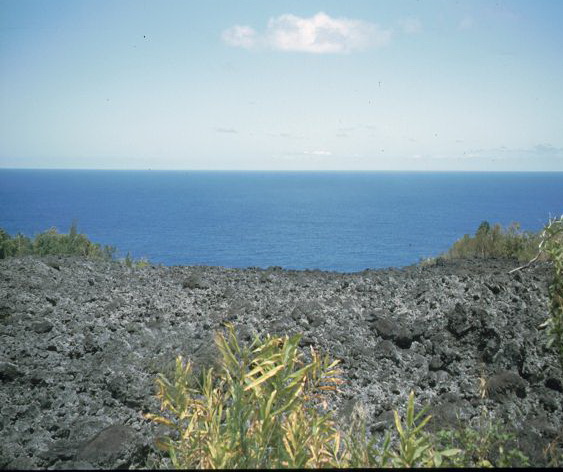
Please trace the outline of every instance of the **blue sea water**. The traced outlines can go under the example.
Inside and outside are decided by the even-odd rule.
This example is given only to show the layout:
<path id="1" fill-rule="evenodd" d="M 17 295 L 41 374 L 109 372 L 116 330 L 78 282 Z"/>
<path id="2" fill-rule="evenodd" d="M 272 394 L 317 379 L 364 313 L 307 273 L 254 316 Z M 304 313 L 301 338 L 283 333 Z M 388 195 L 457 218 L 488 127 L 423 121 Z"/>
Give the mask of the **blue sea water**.
<path id="1" fill-rule="evenodd" d="M 125 171 L 65 170 L 28 170 L 4 169 L 0 172 L 0 226 L 12 234 L 20 232 L 30 236 L 54 226 L 66 233 L 72 222 L 93 241 L 117 246 L 121 257 L 128 251 L 134 258 L 145 257 L 152 262 L 167 265 L 207 265 L 231 267 L 270 266 L 298 269 L 318 269 L 351 272 L 367 268 L 398 267 L 419 262 L 421 258 L 437 256 L 466 233 L 472 234 L 483 220 L 507 224 L 518 220 L 524 229 L 537 231 L 552 216 L 563 214 L 563 173 L 287 172 Z"/>

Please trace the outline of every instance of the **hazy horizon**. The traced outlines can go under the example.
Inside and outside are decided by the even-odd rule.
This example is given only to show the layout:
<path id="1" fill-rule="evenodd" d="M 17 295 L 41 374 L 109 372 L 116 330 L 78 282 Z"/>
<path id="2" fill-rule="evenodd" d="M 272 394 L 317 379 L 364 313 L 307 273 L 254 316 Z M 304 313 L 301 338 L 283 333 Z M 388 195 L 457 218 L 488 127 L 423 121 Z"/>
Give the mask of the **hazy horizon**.
<path id="1" fill-rule="evenodd" d="M 430 170 L 408 169 L 387 169 L 383 170 L 377 169 L 203 169 L 161 168 L 157 169 L 149 168 L 121 168 L 65 167 L 0 167 L 0 170 L 44 171 L 83 171 L 148 172 L 169 172 L 224 173 L 236 172 L 245 173 L 353 173 L 469 173 L 536 173 L 563 174 L 563 170 L 459 170 Z"/>

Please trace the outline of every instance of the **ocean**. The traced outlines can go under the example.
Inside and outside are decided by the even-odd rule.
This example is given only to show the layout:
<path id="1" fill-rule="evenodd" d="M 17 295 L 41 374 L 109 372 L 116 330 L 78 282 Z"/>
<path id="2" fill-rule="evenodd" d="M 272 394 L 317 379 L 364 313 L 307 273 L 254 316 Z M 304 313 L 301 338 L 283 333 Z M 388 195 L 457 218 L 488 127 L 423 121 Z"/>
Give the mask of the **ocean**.
<path id="1" fill-rule="evenodd" d="M 563 214 L 563 173 L 395 172 L 293 172 L 35 170 L 1 169 L 0 174 L 0 227 L 12 234 L 19 232 L 30 236 L 54 226 L 61 232 L 67 232 L 73 221 L 92 241 L 117 246 L 120 258 L 128 252 L 135 258 L 147 257 L 152 263 L 168 265 L 207 265 L 239 268 L 279 266 L 290 269 L 318 269 L 345 272 L 361 271 L 367 268 L 399 267 L 414 264 L 425 258 L 438 256 L 466 233 L 473 234 L 482 220 L 505 225 L 517 220 L 525 230 L 540 230 L 549 217 Z"/>

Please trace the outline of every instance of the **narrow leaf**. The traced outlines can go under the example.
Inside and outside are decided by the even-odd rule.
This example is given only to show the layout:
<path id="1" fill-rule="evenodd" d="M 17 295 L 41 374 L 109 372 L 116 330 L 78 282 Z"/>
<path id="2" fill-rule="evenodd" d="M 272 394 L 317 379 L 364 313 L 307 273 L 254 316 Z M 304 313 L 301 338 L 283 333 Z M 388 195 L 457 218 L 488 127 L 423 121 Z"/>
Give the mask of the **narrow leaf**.
<path id="1" fill-rule="evenodd" d="M 244 388 L 244 391 L 249 391 L 247 390 L 253 389 L 259 385 L 275 375 L 278 372 L 285 367 L 284 365 L 280 365 L 268 372 L 268 373 L 257 379 L 252 383 L 248 385 Z"/>

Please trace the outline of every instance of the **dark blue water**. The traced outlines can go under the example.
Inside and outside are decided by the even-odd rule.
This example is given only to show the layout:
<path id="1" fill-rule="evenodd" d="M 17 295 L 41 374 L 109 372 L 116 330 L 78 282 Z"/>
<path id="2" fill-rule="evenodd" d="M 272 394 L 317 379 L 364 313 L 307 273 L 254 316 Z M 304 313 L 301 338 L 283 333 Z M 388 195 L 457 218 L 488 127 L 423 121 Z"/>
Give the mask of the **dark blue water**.
<path id="1" fill-rule="evenodd" d="M 117 246 L 121 255 L 129 251 L 135 257 L 147 257 L 151 262 L 169 265 L 212 265 L 232 267 L 273 266 L 302 269 L 313 268 L 350 272 L 371 268 L 409 265 L 424 258 L 438 255 L 465 233 L 473 233 L 482 220 L 507 224 L 518 220 L 524 229 L 539 230 L 550 216 L 559 216 L 563 211 L 563 173 L 426 173 L 404 172 L 237 172 L 127 171 L 0 170 L 0 225 L 11 234 L 21 232 L 30 236 L 54 226 L 64 233 L 75 219 L 79 229 L 94 241 Z"/>

